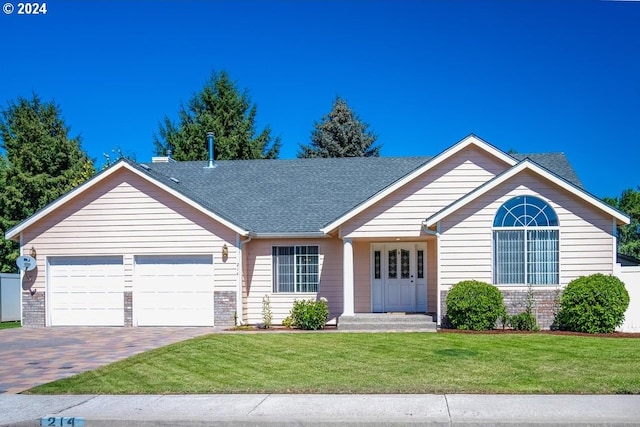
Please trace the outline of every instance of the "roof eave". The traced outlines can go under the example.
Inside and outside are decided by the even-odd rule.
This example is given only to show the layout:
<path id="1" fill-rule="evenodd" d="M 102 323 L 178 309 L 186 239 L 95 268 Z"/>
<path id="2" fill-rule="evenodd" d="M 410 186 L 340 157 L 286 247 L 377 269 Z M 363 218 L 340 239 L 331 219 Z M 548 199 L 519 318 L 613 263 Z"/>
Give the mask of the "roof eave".
<path id="1" fill-rule="evenodd" d="M 319 231 L 317 232 L 252 232 L 249 234 L 252 238 L 257 239 L 284 239 L 289 238 L 293 239 L 316 238 L 327 238 L 331 236 L 323 232 Z"/>

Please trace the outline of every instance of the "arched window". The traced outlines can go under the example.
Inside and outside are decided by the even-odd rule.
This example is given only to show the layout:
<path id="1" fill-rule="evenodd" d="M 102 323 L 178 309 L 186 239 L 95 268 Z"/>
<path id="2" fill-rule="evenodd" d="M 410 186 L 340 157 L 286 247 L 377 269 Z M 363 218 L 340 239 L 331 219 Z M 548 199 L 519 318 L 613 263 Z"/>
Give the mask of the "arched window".
<path id="1" fill-rule="evenodd" d="M 518 196 L 507 201 L 499 208 L 494 219 L 494 280 L 496 284 L 555 285 L 559 283 L 559 237 L 558 218 L 553 208 L 540 198 L 533 196 Z"/>

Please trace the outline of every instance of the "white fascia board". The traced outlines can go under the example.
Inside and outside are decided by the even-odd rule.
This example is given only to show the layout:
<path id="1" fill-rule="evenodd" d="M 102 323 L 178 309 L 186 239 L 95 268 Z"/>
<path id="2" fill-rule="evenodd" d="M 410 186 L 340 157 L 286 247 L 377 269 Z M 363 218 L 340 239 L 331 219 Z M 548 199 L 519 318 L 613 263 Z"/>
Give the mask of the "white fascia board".
<path id="1" fill-rule="evenodd" d="M 22 231 L 76 197 L 84 193 L 97 184 L 101 182 L 122 169 L 127 169 L 142 178 L 164 190 L 198 210 L 208 216 L 239 234 L 246 236 L 250 233 L 243 229 L 206 209 L 192 200 L 173 189 L 147 175 L 123 160 L 102 172 L 98 174 L 48 205 L 46 207 L 9 230 L 6 231 L 5 238 L 14 240 Z"/>
<path id="2" fill-rule="evenodd" d="M 322 232 L 328 233 L 335 229 L 350 219 L 354 217 L 406 184 L 410 182 L 422 174 L 447 160 L 470 145 L 474 145 L 503 161 L 510 166 L 517 164 L 516 159 L 472 134 L 466 137 L 451 147 L 445 150 L 412 172 L 383 190 L 334 221 L 321 229 Z"/>
<path id="3" fill-rule="evenodd" d="M 250 233 L 251 237 L 255 239 L 295 239 L 324 238 L 329 238 L 330 236 L 323 232 L 302 232 L 298 233 L 294 232 L 287 232 L 283 233 Z"/>
<path id="4" fill-rule="evenodd" d="M 529 170 L 552 182 L 563 189 L 590 204 L 612 216 L 621 225 L 630 223 L 630 218 L 626 215 L 610 206 L 596 197 L 557 176 L 528 159 L 525 159 L 510 169 L 492 179 L 425 220 L 423 224 L 428 227 L 432 226 L 479 197 L 510 179 L 524 170 Z"/>

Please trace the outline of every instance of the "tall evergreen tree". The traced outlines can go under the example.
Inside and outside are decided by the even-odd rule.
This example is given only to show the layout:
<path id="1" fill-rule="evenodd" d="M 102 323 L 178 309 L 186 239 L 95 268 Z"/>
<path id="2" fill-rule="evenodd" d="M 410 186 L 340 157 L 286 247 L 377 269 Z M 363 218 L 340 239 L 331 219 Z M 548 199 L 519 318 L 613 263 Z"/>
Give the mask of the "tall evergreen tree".
<path id="1" fill-rule="evenodd" d="M 619 198 L 614 198 L 608 197 L 604 199 L 605 202 L 625 213 L 630 216 L 631 220 L 630 224 L 618 228 L 618 252 L 622 254 L 634 257 L 640 260 L 640 187 L 636 190 L 630 189 L 624 190 Z"/>
<path id="2" fill-rule="evenodd" d="M 18 255 L 18 248 L 16 244 L 5 239 L 4 232 L 63 194 L 90 178 L 94 173 L 93 163 L 81 148 L 81 138 L 77 136 L 72 138 L 68 136 L 70 129 L 62 118 L 60 108 L 52 102 L 43 102 L 35 93 L 31 99 L 19 97 L 16 102 L 10 101 L 7 108 L 3 109 L 0 116 L 0 131 L 1 145 L 4 155 L 0 152 L 0 227 L 2 231 L 0 243 L 0 272 L 16 271 L 15 259 Z"/>
<path id="3" fill-rule="evenodd" d="M 210 78 L 201 91 L 193 95 L 187 107 L 181 104 L 177 126 L 166 115 L 159 127 L 158 133 L 153 135 L 157 155 L 166 155 L 168 150 L 172 150 L 172 157 L 176 160 L 208 160 L 208 146 L 205 134 L 210 131 L 214 132 L 215 150 L 215 159 L 248 159 L 277 158 L 281 144 L 279 137 L 272 140 L 269 125 L 256 135 L 255 123 L 257 108 L 252 104 L 247 91 L 240 93 L 225 71 L 218 73 L 213 72 Z"/>
<path id="4" fill-rule="evenodd" d="M 300 144 L 300 149 L 298 153 L 298 158 L 327 157 L 364 157 L 379 156 L 381 145 L 374 146 L 378 136 L 368 130 L 369 125 L 363 122 L 359 118 L 349 107 L 343 99 L 337 97 L 334 103 L 332 111 L 323 117 L 321 122 L 315 122 L 311 137 L 311 145 Z"/>

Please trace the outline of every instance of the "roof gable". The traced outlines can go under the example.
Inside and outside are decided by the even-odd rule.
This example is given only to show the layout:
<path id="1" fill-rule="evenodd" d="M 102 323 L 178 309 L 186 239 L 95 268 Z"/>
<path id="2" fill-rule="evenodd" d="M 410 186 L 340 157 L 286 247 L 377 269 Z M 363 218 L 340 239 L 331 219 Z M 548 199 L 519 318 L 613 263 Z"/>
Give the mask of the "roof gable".
<path id="1" fill-rule="evenodd" d="M 451 147 L 431 159 L 420 167 L 414 170 L 389 186 L 383 189 L 373 197 L 365 200 L 354 209 L 337 218 L 323 227 L 322 231 L 327 233 L 343 224 L 393 192 L 438 165 L 446 161 L 458 153 L 471 146 L 474 146 L 506 163 L 506 167 L 513 165 L 517 162 L 514 158 L 474 135 L 469 135 Z"/>
<path id="2" fill-rule="evenodd" d="M 215 220 L 223 224 L 233 230 L 243 235 L 248 235 L 247 231 L 239 227 L 235 224 L 215 214 L 214 212 L 197 205 L 193 200 L 187 197 L 162 183 L 152 179 L 146 174 L 140 173 L 140 167 L 130 163 L 123 159 L 104 171 L 96 175 L 81 185 L 52 202 L 36 213 L 5 232 L 5 238 L 15 240 L 20 234 L 25 229 L 60 207 L 90 190 L 94 186 L 112 176 L 124 170 L 130 171 L 196 208 Z"/>
<path id="3" fill-rule="evenodd" d="M 454 212 L 501 184 L 507 181 L 514 176 L 526 170 L 538 175 L 550 181 L 572 194 L 612 216 L 619 225 L 629 224 L 629 217 L 605 203 L 601 200 L 575 185 L 544 168 L 528 158 L 527 158 L 516 165 L 474 190 L 425 220 L 423 224 L 427 227 L 431 227 Z"/>

